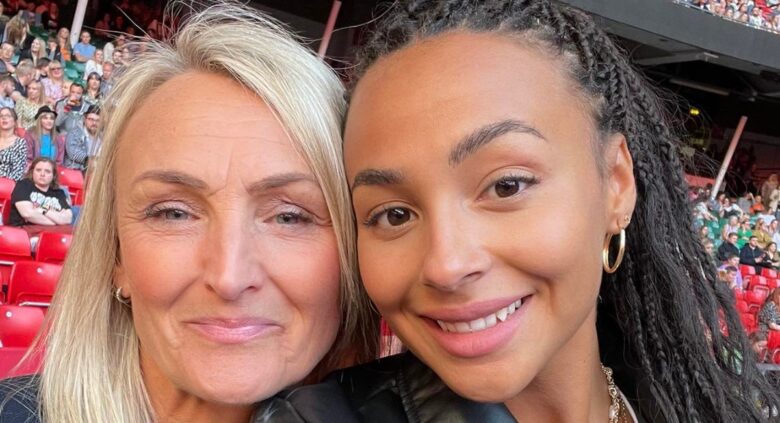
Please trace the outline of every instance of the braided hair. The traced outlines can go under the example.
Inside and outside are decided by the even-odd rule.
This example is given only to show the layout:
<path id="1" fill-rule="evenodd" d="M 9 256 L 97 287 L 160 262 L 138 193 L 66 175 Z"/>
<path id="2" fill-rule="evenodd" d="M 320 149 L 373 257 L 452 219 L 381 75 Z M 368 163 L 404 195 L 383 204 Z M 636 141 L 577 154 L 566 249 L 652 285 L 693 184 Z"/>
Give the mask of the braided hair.
<path id="1" fill-rule="evenodd" d="M 503 34 L 538 46 L 559 60 L 592 108 L 592 114 L 600 139 L 607 139 L 606 135 L 620 133 L 625 136 L 633 160 L 637 194 L 637 202 L 631 226 L 627 229 L 626 252 L 621 266 L 615 274 L 603 274 L 597 328 L 600 340 L 606 331 L 624 347 L 618 357 L 602 357 L 610 365 L 636 368 L 665 421 L 720 422 L 746 422 L 766 419 L 777 414 L 778 393 L 757 370 L 755 358 L 734 306 L 734 296 L 717 281 L 715 269 L 702 247 L 692 224 L 692 208 L 687 199 L 687 188 L 677 147 L 679 140 L 670 126 L 670 117 L 657 93 L 630 64 L 621 49 L 584 13 L 548 0 L 400 0 L 392 5 L 360 51 L 352 80 L 356 81 L 374 62 L 412 43 L 454 30 Z"/>

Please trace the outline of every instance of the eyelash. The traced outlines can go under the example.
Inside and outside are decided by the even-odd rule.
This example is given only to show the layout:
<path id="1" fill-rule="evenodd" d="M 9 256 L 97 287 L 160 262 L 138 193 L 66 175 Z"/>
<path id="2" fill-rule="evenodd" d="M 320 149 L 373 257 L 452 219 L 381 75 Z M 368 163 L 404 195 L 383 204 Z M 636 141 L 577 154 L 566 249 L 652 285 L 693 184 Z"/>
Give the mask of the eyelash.
<path id="1" fill-rule="evenodd" d="M 388 205 L 383 205 L 381 210 L 374 213 L 370 215 L 365 219 L 363 220 L 362 224 L 368 227 L 375 226 L 378 222 L 379 218 L 384 214 L 390 210 L 396 208 Z"/>
<path id="2" fill-rule="evenodd" d="M 144 216 L 147 218 L 157 219 L 164 218 L 166 213 L 173 212 L 177 211 L 183 213 L 186 217 L 191 218 L 193 217 L 193 212 L 188 211 L 181 207 L 177 207 L 166 203 L 162 203 L 160 204 L 156 204 L 144 210 Z M 168 220 L 186 220 L 184 219 L 165 219 Z"/>

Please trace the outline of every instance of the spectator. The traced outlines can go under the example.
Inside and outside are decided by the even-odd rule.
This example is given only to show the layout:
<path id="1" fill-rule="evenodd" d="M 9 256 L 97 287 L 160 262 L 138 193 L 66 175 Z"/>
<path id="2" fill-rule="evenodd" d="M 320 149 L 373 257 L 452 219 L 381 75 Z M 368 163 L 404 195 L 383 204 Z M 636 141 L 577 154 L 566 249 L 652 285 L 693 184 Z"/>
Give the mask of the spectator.
<path id="1" fill-rule="evenodd" d="M 718 269 L 727 272 L 729 268 L 733 268 L 735 272 L 733 279 L 733 287 L 730 283 L 730 288 L 744 289 L 743 282 L 743 278 L 739 269 L 740 259 L 739 255 L 735 254 L 730 254 L 725 264 L 721 265 Z"/>
<path id="2" fill-rule="evenodd" d="M 27 97 L 27 87 L 32 80 L 33 82 L 35 75 L 35 68 L 29 59 L 27 59 L 20 62 L 16 70 L 16 75 L 14 79 L 14 90 L 24 97 Z"/>
<path id="3" fill-rule="evenodd" d="M 761 195 L 755 195 L 752 203 L 749 209 L 750 213 L 757 214 L 763 213 L 765 210 L 765 208 L 763 204 L 763 199 Z"/>
<path id="4" fill-rule="evenodd" d="M 757 334 L 759 340 L 767 340 L 769 330 L 780 330 L 780 288 L 776 288 L 770 292 L 770 293 L 758 314 L 758 323 Z"/>
<path id="5" fill-rule="evenodd" d="M 709 212 L 706 200 L 702 200 L 697 202 L 694 208 L 694 215 L 695 219 L 699 219 L 703 221 L 716 221 L 717 219 Z"/>
<path id="6" fill-rule="evenodd" d="M 762 249 L 758 247 L 757 236 L 751 236 L 748 243 L 740 250 L 740 263 L 746 265 L 754 266 L 756 273 L 761 274 L 761 267 L 766 267 L 766 263 L 764 263 L 764 253 Z"/>
<path id="7" fill-rule="evenodd" d="M 767 246 L 765 253 L 766 255 L 766 259 L 770 262 L 772 267 L 776 269 L 780 268 L 780 253 L 778 253 L 778 244 L 774 242 L 770 242 Z"/>
<path id="8" fill-rule="evenodd" d="M 103 71 L 104 56 L 102 50 L 96 50 L 94 54 L 94 58 L 89 60 L 85 66 L 84 77 L 84 81 L 92 73 L 96 73 L 102 77 Z"/>
<path id="9" fill-rule="evenodd" d="M 716 258 L 716 254 L 714 244 L 711 240 L 707 239 L 709 240 L 704 241 L 703 244 L 704 249 L 706 253 L 714 263 L 718 259 Z"/>
<path id="10" fill-rule="evenodd" d="M 43 157 L 39 157 L 32 162 L 25 178 L 17 183 L 11 195 L 12 206 L 10 216 L 10 225 L 20 227 L 28 231 L 33 236 L 43 231 L 56 232 L 71 232 L 72 213 L 68 202 L 66 193 L 60 188 L 57 182 L 57 165 L 50 159 Z"/>
<path id="11" fill-rule="evenodd" d="M 12 46 L 13 51 L 11 57 L 15 54 L 24 52 L 25 50 L 29 50 L 34 38 L 29 32 L 29 26 L 28 22 L 18 15 L 11 19 L 6 27 L 6 36 L 4 40 Z"/>
<path id="12" fill-rule="evenodd" d="M 757 238 L 757 245 L 762 249 L 766 247 L 772 240 L 772 236 L 769 231 L 763 219 L 760 218 L 756 220 L 755 228 L 751 234 Z"/>
<path id="13" fill-rule="evenodd" d="M 728 260 L 731 255 L 735 255 L 740 256 L 740 250 L 736 247 L 737 238 L 737 234 L 733 232 L 728 234 L 727 241 L 722 243 L 718 249 L 717 257 L 718 261 L 723 262 Z"/>
<path id="14" fill-rule="evenodd" d="M 773 173 L 767 179 L 761 186 L 760 193 L 764 201 L 767 208 L 771 208 L 770 203 L 770 199 L 772 196 L 773 191 L 778 190 L 778 175 Z"/>
<path id="15" fill-rule="evenodd" d="M 699 228 L 699 236 L 700 240 L 703 244 L 705 241 L 710 239 L 710 236 L 709 227 L 705 225 L 704 225 Z"/>
<path id="16" fill-rule="evenodd" d="M 114 50 L 111 55 L 112 59 L 111 62 L 116 66 L 120 66 L 123 64 L 122 59 L 122 52 L 119 50 Z"/>
<path id="17" fill-rule="evenodd" d="M 116 59 L 115 53 L 119 52 L 121 57 L 121 50 L 125 47 L 126 43 L 126 37 L 123 33 L 119 33 L 113 42 L 107 42 L 104 46 L 103 50 L 105 59 L 111 58 L 115 64 L 119 65 Z"/>
<path id="18" fill-rule="evenodd" d="M 35 38 L 32 42 L 29 50 L 25 50 L 20 53 L 20 60 L 29 59 L 32 63 L 35 68 L 41 59 L 45 58 L 47 54 L 45 46 L 43 41 L 39 38 Z"/>
<path id="19" fill-rule="evenodd" d="M 737 199 L 736 203 L 739 208 L 744 211 L 745 210 L 749 210 L 753 204 L 754 203 L 753 194 L 750 192 L 745 192 L 742 196 Z"/>
<path id="20" fill-rule="evenodd" d="M 3 42 L 0 46 L 0 73 L 11 73 L 11 74 L 15 72 L 15 67 L 12 60 L 14 53 L 13 45 L 7 42 Z"/>
<path id="21" fill-rule="evenodd" d="M 39 157 L 45 157 L 54 160 L 58 165 L 62 165 L 64 159 L 65 147 L 65 141 L 64 137 L 58 134 L 55 125 L 55 121 L 57 113 L 48 106 L 43 106 L 38 111 L 36 115 L 36 124 L 26 133 L 24 138 L 27 143 L 27 151 L 28 163 Z"/>
<path id="22" fill-rule="evenodd" d="M 48 68 L 51 61 L 46 57 L 39 60 L 36 66 L 36 76 L 35 80 L 39 81 L 43 79 L 48 77 Z"/>
<path id="23" fill-rule="evenodd" d="M 4 76 L 0 77 L 0 88 L 2 96 L 0 96 L 0 107 L 6 107 L 15 108 L 15 103 L 12 96 L 14 89 L 15 79 L 9 75 Z"/>
<path id="24" fill-rule="evenodd" d="M 54 105 L 59 99 L 63 97 L 63 87 L 65 82 L 64 77 L 64 72 L 62 63 L 58 61 L 53 61 L 49 64 L 48 73 L 48 77 L 41 79 L 47 99 L 47 103 Z"/>
<path id="25" fill-rule="evenodd" d="M 747 218 L 743 218 L 740 223 L 737 232 L 738 236 L 737 247 L 741 249 L 745 244 L 747 244 L 751 236 L 753 236 L 753 232 L 750 224 L 750 220 Z"/>
<path id="26" fill-rule="evenodd" d="M 16 116 L 12 108 L 2 107 L 0 110 L 0 177 L 10 178 L 17 181 L 21 179 L 24 175 L 27 163 L 27 147 L 25 141 L 15 134 Z"/>
<path id="27" fill-rule="evenodd" d="M 58 5 L 56 1 L 52 1 L 49 5 L 48 11 L 44 12 L 41 16 L 41 22 L 43 27 L 48 30 L 56 30 L 59 26 L 59 9 Z"/>
<path id="28" fill-rule="evenodd" d="M 731 216 L 735 216 L 739 217 L 743 215 L 743 210 L 736 204 L 736 200 L 734 199 L 725 198 L 722 206 L 720 212 L 722 218 L 730 218 Z"/>
<path id="29" fill-rule="evenodd" d="M 81 32 L 80 37 L 80 42 L 76 44 L 73 48 L 73 53 L 75 57 L 75 60 L 81 63 L 84 63 L 94 58 L 96 50 L 95 46 L 90 44 L 91 36 L 89 32 L 85 30 Z"/>
<path id="30" fill-rule="evenodd" d="M 57 49 L 59 53 L 60 59 L 63 63 L 72 60 L 72 49 L 69 37 L 70 33 L 67 28 L 63 27 L 64 28 L 60 28 L 57 34 Z"/>
<path id="31" fill-rule="evenodd" d="M 727 284 L 730 289 L 734 289 L 738 287 L 736 280 L 736 275 L 738 271 L 736 267 L 729 265 L 723 269 L 723 281 L 727 283 Z M 741 289 L 741 285 L 739 285 L 739 289 Z"/>
<path id="32" fill-rule="evenodd" d="M 68 96 L 56 102 L 54 110 L 57 114 L 56 127 L 59 132 L 65 134 L 70 131 L 81 122 L 84 114 L 90 105 L 83 100 L 84 87 L 78 83 L 72 83 L 70 87 Z"/>
<path id="33" fill-rule="evenodd" d="M 105 13 L 102 18 L 102 19 L 95 23 L 95 32 L 98 37 L 108 38 L 111 30 L 111 16 L 109 13 Z"/>
<path id="34" fill-rule="evenodd" d="M 101 89 L 102 79 L 96 72 L 92 72 L 87 78 L 87 86 L 83 98 L 85 102 L 91 105 L 98 105 L 101 98 L 100 87 Z"/>
<path id="35" fill-rule="evenodd" d="M 100 96 L 105 97 L 110 92 L 113 87 L 114 83 L 114 73 L 115 65 L 110 62 L 103 62 L 103 75 L 100 90 Z"/>
<path id="36" fill-rule="evenodd" d="M 739 229 L 738 216 L 731 216 L 721 230 L 721 239 L 725 241 L 729 238 L 731 233 L 737 233 Z"/>
<path id="37" fill-rule="evenodd" d="M 15 110 L 18 117 L 18 121 L 19 127 L 23 128 L 25 131 L 30 129 L 35 123 L 35 117 L 39 109 L 46 104 L 46 99 L 41 82 L 37 81 L 32 81 L 28 86 L 28 97 L 21 97 L 16 101 Z"/>
<path id="38" fill-rule="evenodd" d="M 67 135 L 65 151 L 65 159 L 64 163 L 66 167 L 77 169 L 81 170 L 85 172 L 88 164 L 88 160 L 97 155 L 101 142 L 98 131 L 100 121 L 99 110 L 96 106 L 91 106 L 84 115 L 84 122 Z"/>
<path id="39" fill-rule="evenodd" d="M 54 61 L 63 62 L 62 57 L 57 38 L 54 36 L 50 35 L 47 40 L 46 54 L 46 58 L 50 60 L 50 61 Z"/>

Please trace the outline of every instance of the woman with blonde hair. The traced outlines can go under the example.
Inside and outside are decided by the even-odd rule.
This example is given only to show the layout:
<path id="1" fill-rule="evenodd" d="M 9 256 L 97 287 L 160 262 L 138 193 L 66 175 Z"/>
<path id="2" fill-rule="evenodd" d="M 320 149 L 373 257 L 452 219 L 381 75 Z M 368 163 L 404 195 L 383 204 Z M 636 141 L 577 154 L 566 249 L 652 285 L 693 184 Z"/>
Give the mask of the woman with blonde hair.
<path id="1" fill-rule="evenodd" d="M 55 120 L 57 115 L 56 111 L 52 110 L 47 104 L 38 109 L 35 115 L 35 122 L 25 134 L 24 139 L 27 144 L 27 154 L 28 164 L 38 157 L 47 157 L 53 160 L 58 166 L 62 166 L 64 158 L 65 146 L 65 137 L 59 134 L 55 125 Z"/>
<path id="2" fill-rule="evenodd" d="M 24 129 L 25 131 L 31 128 L 36 122 L 35 117 L 39 109 L 43 106 L 47 104 L 46 97 L 43 87 L 40 81 L 32 80 L 27 87 L 27 97 L 19 97 L 16 102 L 15 106 L 15 110 L 18 116 L 18 121 L 19 127 Z"/>
<path id="3" fill-rule="evenodd" d="M 761 185 L 760 193 L 767 209 L 771 208 L 772 195 L 774 191 L 778 189 L 779 184 L 778 179 L 778 175 L 773 173 L 774 174 L 770 174 L 766 181 Z"/>
<path id="4" fill-rule="evenodd" d="M 20 54 L 20 60 L 28 59 L 31 60 L 33 65 L 37 67 L 40 59 L 47 57 L 46 52 L 45 43 L 42 39 L 38 38 L 34 38 L 31 43 L 29 49 L 23 50 Z"/>
<path id="5" fill-rule="evenodd" d="M 339 366 L 375 356 L 379 326 L 355 278 L 354 227 L 341 157 L 340 123 L 345 107 L 343 88 L 335 74 L 277 22 L 231 2 L 212 6 L 191 16 L 169 43 L 153 42 L 119 79 L 105 104 L 106 123 L 99 160 L 93 167 L 80 225 L 47 317 L 50 329 L 38 344 L 46 347 L 41 376 L 7 382 L 2 387 L 8 397 L 0 418 L 32 418 L 37 409 L 43 422 L 115 422 L 198 421 L 249 422 L 257 403 L 288 387 L 316 379 Z M 193 86 L 221 94 L 204 103 Z"/>

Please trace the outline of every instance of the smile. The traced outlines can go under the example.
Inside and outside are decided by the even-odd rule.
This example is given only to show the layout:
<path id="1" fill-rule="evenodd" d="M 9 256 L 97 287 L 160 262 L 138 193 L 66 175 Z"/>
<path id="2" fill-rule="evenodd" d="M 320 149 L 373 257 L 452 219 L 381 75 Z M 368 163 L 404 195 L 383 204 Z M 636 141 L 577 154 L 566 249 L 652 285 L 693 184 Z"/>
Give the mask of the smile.
<path id="1" fill-rule="evenodd" d="M 469 333 L 478 332 L 492 327 L 496 325 L 500 322 L 504 322 L 522 306 L 522 298 L 511 304 L 485 316 L 469 321 L 449 322 L 441 320 L 436 320 L 436 322 L 443 331 L 455 333 Z"/>

